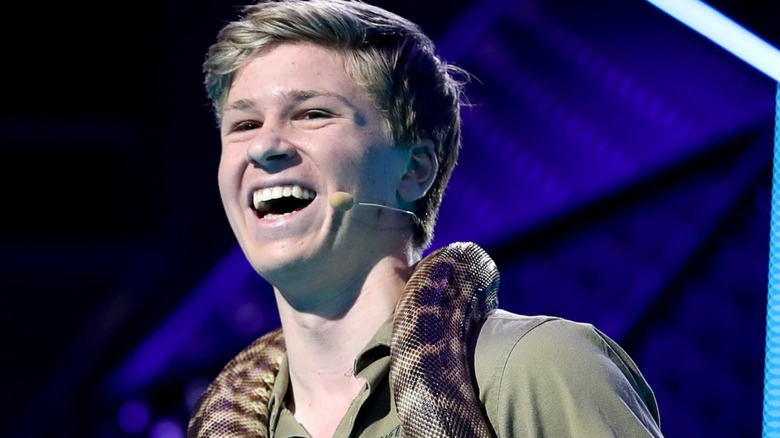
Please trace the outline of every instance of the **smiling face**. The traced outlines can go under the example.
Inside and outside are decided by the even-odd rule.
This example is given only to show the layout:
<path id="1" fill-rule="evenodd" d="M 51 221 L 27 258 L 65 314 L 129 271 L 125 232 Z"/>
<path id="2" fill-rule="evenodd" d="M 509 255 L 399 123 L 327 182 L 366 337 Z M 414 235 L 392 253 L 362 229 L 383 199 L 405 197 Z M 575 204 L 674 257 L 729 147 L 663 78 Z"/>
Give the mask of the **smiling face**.
<path id="1" fill-rule="evenodd" d="M 245 254 L 257 272 L 276 286 L 311 281 L 346 281 L 357 270 L 366 270 L 380 258 L 409 248 L 404 242 L 410 240 L 412 225 L 405 215 L 368 207 L 356 207 L 346 213 L 333 210 L 327 196 L 336 191 L 346 191 L 360 201 L 399 207 L 398 185 L 407 169 L 410 155 L 408 149 L 394 146 L 382 115 L 369 96 L 345 70 L 343 59 L 337 52 L 311 44 L 280 44 L 261 52 L 239 69 L 229 92 L 222 116 L 221 136 L 222 150 L 218 176 L 220 193 L 231 226 Z"/>

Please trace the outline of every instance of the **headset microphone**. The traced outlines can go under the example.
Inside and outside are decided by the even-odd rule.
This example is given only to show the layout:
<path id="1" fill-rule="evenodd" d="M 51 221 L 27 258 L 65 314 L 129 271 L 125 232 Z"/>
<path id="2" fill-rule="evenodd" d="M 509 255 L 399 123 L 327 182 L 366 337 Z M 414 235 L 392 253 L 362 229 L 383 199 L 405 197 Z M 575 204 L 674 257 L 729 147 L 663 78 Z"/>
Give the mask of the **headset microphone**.
<path id="1" fill-rule="evenodd" d="M 410 215 L 416 219 L 417 219 L 416 214 L 410 211 L 379 204 L 360 202 L 355 202 L 354 198 L 351 194 L 344 192 L 338 191 L 331 194 L 328 199 L 331 206 L 335 209 L 341 211 L 347 211 L 354 207 L 355 204 L 362 206 L 368 206 L 382 208 Z"/>

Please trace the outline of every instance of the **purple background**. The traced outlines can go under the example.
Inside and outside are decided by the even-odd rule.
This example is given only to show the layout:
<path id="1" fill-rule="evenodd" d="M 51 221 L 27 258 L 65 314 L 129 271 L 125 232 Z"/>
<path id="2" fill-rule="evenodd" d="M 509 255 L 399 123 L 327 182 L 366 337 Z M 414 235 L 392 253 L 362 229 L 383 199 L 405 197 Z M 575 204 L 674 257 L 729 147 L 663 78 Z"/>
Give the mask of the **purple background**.
<path id="1" fill-rule="evenodd" d="M 713 437 L 760 436 L 761 423 L 775 82 L 643 0 L 570 0 L 392 1 L 372 1 L 418 22 L 436 41 L 443 57 L 476 75 L 467 92 L 472 106 L 464 110 L 464 149 L 444 201 L 434 247 L 458 240 L 476 241 L 493 255 L 501 271 L 500 306 L 519 313 L 557 315 L 594 324 L 627 348 L 656 392 L 666 436 Z M 278 322 L 269 286 L 253 274 L 237 248 L 222 211 L 215 181 L 220 142 L 201 83 L 200 64 L 220 25 L 237 15 L 235 3 L 167 0 L 156 5 L 28 2 L 6 17 L 0 135 L 0 172 L 5 208 L 0 229 L 0 328 L 5 382 L 0 401 L 4 414 L 0 435 L 7 437 L 178 437 L 182 432 L 196 396 L 231 356 Z M 778 47 L 780 8 L 773 1 L 708 1 Z"/>

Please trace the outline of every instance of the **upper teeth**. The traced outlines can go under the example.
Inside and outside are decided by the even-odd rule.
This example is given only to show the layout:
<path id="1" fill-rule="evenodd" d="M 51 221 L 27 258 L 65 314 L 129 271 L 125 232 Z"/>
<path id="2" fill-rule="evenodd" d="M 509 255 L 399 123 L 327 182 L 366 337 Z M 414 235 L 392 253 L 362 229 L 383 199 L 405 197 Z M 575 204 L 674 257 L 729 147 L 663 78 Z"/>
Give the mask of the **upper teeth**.
<path id="1" fill-rule="evenodd" d="M 287 186 L 278 186 L 256 190 L 253 194 L 253 204 L 256 209 L 260 207 L 260 204 L 267 201 L 291 196 L 298 199 L 307 200 L 313 199 L 315 196 L 315 192 L 297 185 L 291 185 Z"/>

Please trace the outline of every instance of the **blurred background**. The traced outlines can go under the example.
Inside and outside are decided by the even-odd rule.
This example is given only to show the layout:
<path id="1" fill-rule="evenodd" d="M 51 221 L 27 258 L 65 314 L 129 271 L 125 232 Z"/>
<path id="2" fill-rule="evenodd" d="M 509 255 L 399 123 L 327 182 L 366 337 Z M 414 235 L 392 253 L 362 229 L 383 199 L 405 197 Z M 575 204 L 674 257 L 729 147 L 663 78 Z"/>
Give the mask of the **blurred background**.
<path id="1" fill-rule="evenodd" d="M 460 240 L 476 241 L 492 254 L 502 272 L 500 306 L 517 313 L 557 315 L 594 324 L 627 348 L 656 392 L 665 434 L 670 437 L 755 437 L 761 434 L 775 92 L 777 83 L 643 0 L 369 0 L 416 21 L 436 41 L 442 56 L 476 76 L 467 89 L 471 106 L 464 110 L 464 149 L 444 201 L 433 247 Z M 253 339 L 279 324 L 270 288 L 251 271 L 235 243 L 221 207 L 216 182 L 220 139 L 202 86 L 201 63 L 220 26 L 238 15 L 237 2 L 164 0 L 155 3 L 26 2 L 5 15 L 0 122 L 0 178 L 5 209 L 0 228 L 0 361 L 5 382 L 0 397 L 2 437 L 182 437 L 195 399 L 226 362 Z M 709 0 L 711 4 L 776 47 L 780 47 L 780 4 L 771 0 Z"/>

